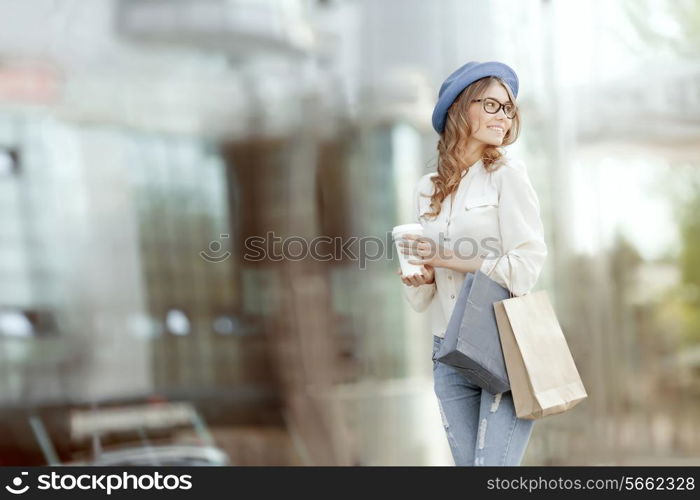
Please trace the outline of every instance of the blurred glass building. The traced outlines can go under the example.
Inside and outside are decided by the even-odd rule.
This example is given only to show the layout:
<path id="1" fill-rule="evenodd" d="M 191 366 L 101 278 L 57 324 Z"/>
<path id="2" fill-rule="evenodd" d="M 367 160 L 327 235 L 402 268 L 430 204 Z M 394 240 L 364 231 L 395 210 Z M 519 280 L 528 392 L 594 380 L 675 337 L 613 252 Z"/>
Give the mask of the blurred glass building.
<path id="1" fill-rule="evenodd" d="M 432 386 L 428 322 L 404 301 L 389 233 L 392 226 L 412 220 L 412 189 L 419 176 L 435 168 L 437 137 L 429 124 L 435 97 L 442 79 L 467 60 L 503 60 L 518 70 L 524 129 L 511 150 L 524 159 L 540 199 L 550 255 L 538 286 L 549 290 L 590 397 L 573 411 L 537 422 L 524 464 L 546 465 L 698 463 L 700 289 L 699 228 L 692 214 L 699 198 L 700 76 L 698 6 L 691 2 L 589 2 L 578 6 L 562 0 L 437 1 L 397 0 L 103 0 L 79 3 L 67 0 L 0 1 L 0 402 L 1 406 L 0 463 L 11 466 L 56 463 L 138 463 L 141 451 L 161 447 L 168 463 L 229 463 L 235 465 L 451 465 Z M 314 240 L 323 259 L 305 251 Z"/>

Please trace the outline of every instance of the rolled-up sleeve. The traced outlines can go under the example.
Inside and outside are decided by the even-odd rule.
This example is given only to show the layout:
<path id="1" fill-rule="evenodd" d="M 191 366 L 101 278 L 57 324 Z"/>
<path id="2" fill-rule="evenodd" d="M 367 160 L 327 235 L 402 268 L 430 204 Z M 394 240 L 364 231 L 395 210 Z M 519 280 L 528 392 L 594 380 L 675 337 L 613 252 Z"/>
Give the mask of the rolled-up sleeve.
<path id="1" fill-rule="evenodd" d="M 413 309 L 418 312 L 423 312 L 428 308 L 436 292 L 436 286 L 435 281 L 433 283 L 421 285 L 417 287 L 402 284 L 404 291 L 404 296 Z M 422 177 L 416 184 L 413 195 L 413 218 L 412 222 L 419 223 L 420 208 L 419 197 L 421 190 L 421 186 L 425 184 L 426 177 Z"/>
<path id="2" fill-rule="evenodd" d="M 544 230 L 540 215 L 540 204 L 536 193 L 529 179 L 525 165 L 521 162 L 513 164 L 505 164 L 495 178 L 499 191 L 498 215 L 503 253 L 503 258 L 499 259 L 499 255 L 489 255 L 483 262 L 480 270 L 491 277 L 495 281 L 507 288 L 516 296 L 524 295 L 530 292 L 537 282 L 548 253 L 544 238 Z"/>

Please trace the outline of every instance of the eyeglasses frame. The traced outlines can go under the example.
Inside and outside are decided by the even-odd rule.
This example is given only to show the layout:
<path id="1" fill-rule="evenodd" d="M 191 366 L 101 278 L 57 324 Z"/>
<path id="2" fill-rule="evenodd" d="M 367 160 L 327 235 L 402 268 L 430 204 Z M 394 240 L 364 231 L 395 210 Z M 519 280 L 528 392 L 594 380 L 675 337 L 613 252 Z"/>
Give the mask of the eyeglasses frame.
<path id="1" fill-rule="evenodd" d="M 486 113 L 493 114 L 497 114 L 503 109 L 504 114 L 507 118 L 512 119 L 514 118 L 517 112 L 517 107 L 514 103 L 510 102 L 502 103 L 495 98 L 487 97 L 489 98 L 472 99 L 472 102 L 483 102 L 482 107 Z M 486 110 L 485 103 L 488 100 L 492 100 L 499 104 L 499 106 L 495 112 L 490 112 Z M 514 113 L 513 111 L 513 116 L 509 116 L 505 111 L 505 105 L 510 103 L 513 107 Z"/>

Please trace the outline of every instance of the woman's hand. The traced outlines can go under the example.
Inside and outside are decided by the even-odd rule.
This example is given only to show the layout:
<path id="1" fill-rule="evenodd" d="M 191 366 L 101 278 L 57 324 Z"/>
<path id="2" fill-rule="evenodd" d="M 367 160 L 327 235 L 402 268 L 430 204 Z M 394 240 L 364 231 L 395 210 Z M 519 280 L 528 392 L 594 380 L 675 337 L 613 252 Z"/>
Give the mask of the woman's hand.
<path id="1" fill-rule="evenodd" d="M 481 268 L 484 258 L 480 256 L 468 257 L 462 257 L 458 255 L 451 249 L 447 247 L 441 246 L 431 239 L 417 234 L 407 234 L 402 236 L 405 241 L 400 241 L 398 246 L 402 247 L 402 253 L 418 257 L 418 259 L 412 259 L 407 261 L 412 264 L 444 268 L 463 273 L 475 272 Z"/>
<path id="2" fill-rule="evenodd" d="M 400 268 L 396 271 L 401 277 L 402 282 L 406 285 L 418 287 L 424 284 L 430 284 L 434 283 L 435 272 L 433 267 L 429 265 L 424 265 L 425 270 L 422 274 L 418 274 L 409 276 L 403 276 Z"/>
<path id="3" fill-rule="evenodd" d="M 417 259 L 408 260 L 408 263 L 418 265 L 428 265 L 434 267 L 447 267 L 445 259 L 448 255 L 449 249 L 440 246 L 431 239 L 417 234 L 406 234 L 401 236 L 405 241 L 399 241 L 399 246 L 402 247 L 402 253 L 419 258 Z"/>

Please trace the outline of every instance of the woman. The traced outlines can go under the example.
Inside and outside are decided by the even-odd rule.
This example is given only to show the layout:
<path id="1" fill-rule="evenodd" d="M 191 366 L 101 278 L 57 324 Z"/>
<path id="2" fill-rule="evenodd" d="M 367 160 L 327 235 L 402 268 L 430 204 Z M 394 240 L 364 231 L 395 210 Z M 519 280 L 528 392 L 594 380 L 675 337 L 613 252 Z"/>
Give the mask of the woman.
<path id="1" fill-rule="evenodd" d="M 424 274 L 407 277 L 401 275 L 408 303 L 418 312 L 430 309 L 433 338 L 433 362 L 434 384 L 443 424 L 456 465 L 520 465 L 535 421 L 516 418 L 511 392 L 491 394 L 472 383 L 449 365 L 434 361 L 466 273 L 479 270 L 518 296 L 528 293 L 536 283 L 547 254 L 538 198 L 531 184 L 524 164 L 505 154 L 501 147 L 512 144 L 519 135 L 520 117 L 516 102 L 519 78 L 511 68 L 499 62 L 469 62 L 450 75 L 441 87 L 433 115 L 433 126 L 439 135 L 437 172 L 425 175 L 417 183 L 414 194 L 416 221 L 423 225 L 423 235 L 408 235 L 401 251 L 414 257 L 410 262 L 424 265 Z"/>

